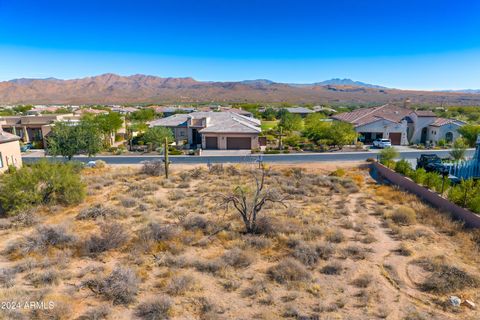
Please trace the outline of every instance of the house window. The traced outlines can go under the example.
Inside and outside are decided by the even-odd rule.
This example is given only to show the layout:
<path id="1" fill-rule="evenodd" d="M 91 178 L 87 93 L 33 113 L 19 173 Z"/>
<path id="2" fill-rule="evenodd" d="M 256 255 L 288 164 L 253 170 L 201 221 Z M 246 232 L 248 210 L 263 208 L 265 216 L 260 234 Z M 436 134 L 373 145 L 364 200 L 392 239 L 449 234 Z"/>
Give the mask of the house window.
<path id="1" fill-rule="evenodd" d="M 0 154 L 0 168 L 3 168 L 3 157 L 1 151 Z"/>

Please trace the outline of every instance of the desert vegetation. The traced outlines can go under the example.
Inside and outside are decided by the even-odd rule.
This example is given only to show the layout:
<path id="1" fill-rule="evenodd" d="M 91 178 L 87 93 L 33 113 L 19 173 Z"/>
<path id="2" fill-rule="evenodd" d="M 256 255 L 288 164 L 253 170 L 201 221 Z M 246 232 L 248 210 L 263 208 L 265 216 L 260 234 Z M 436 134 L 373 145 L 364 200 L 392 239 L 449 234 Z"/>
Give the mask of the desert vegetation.
<path id="1" fill-rule="evenodd" d="M 64 194 L 55 192 L 54 201 L 37 201 L 16 206 L 0 219 L 0 294 L 3 301 L 53 301 L 56 307 L 43 310 L 24 309 L 0 310 L 0 318 L 11 319 L 358 319 L 477 319 L 480 312 L 464 305 L 453 307 L 448 298 L 453 295 L 476 302 L 480 300 L 479 287 L 478 252 L 479 234 L 451 221 L 448 216 L 423 204 L 415 197 L 386 186 L 377 185 L 363 168 L 323 168 L 317 165 L 301 167 L 281 166 L 260 169 L 249 166 L 212 165 L 208 167 L 175 167 L 168 180 L 158 173 L 160 169 L 148 163 L 146 168 L 90 168 L 71 172 L 79 175 L 78 183 L 85 188 L 82 197 L 62 202 Z M 12 183 L 7 177 L 0 183 Z"/>

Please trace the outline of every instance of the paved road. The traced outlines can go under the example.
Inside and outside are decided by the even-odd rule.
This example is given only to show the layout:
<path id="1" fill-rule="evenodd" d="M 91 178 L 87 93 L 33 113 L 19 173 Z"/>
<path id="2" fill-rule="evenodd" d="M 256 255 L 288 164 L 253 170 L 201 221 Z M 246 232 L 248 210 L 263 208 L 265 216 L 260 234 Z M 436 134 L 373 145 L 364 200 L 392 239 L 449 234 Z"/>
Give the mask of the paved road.
<path id="1" fill-rule="evenodd" d="M 334 153 L 314 153 L 292 154 L 279 154 L 263 155 L 263 161 L 267 163 L 297 163 L 320 162 L 362 161 L 371 158 L 376 158 L 378 152 L 336 152 Z M 259 155 L 235 155 L 225 156 L 170 156 L 170 159 L 173 164 L 194 164 L 217 163 L 234 163 L 255 162 L 259 157 Z M 109 164 L 138 164 L 146 160 L 161 159 L 161 156 L 142 155 L 135 156 L 100 156 L 89 158 L 82 156 L 75 157 L 74 159 L 79 161 L 86 162 L 92 160 L 102 160 Z M 417 158 L 422 154 L 429 153 L 434 153 L 441 157 L 448 157 L 449 150 L 410 150 L 408 151 L 400 151 L 400 157 L 413 162 Z M 43 158 L 42 156 L 27 155 L 23 157 L 23 162 L 33 162 Z M 472 156 L 474 151 L 473 149 L 467 150 L 467 156 Z"/>

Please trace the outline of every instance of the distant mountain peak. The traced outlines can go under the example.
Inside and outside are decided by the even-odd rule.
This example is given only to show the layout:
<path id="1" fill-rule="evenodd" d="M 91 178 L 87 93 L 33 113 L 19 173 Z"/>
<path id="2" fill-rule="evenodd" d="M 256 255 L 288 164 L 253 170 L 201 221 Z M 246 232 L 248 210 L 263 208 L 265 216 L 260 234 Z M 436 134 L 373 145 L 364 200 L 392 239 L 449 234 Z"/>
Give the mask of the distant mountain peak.
<path id="1" fill-rule="evenodd" d="M 314 83 L 314 85 L 326 86 L 327 85 L 336 85 L 355 86 L 369 88 L 383 89 L 387 89 L 388 88 L 382 86 L 370 84 L 358 81 L 355 81 L 351 79 L 345 78 L 344 79 L 338 78 L 332 78 L 332 79 Z"/>

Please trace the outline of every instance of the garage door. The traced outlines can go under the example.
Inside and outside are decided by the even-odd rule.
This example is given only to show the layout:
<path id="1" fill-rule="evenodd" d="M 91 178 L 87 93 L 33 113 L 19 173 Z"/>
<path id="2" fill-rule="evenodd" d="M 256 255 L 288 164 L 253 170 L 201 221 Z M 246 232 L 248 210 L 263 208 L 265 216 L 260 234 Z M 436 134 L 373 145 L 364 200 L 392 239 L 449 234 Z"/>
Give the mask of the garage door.
<path id="1" fill-rule="evenodd" d="M 400 145 L 401 143 L 401 133 L 389 133 L 389 138 L 391 141 L 392 145 Z"/>
<path id="2" fill-rule="evenodd" d="M 206 149 L 218 149 L 218 141 L 217 137 L 205 137 L 206 143 Z"/>
<path id="3" fill-rule="evenodd" d="M 249 137 L 227 137 L 227 149 L 251 149 L 251 138 Z"/>

